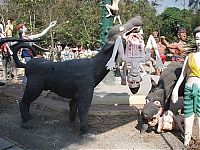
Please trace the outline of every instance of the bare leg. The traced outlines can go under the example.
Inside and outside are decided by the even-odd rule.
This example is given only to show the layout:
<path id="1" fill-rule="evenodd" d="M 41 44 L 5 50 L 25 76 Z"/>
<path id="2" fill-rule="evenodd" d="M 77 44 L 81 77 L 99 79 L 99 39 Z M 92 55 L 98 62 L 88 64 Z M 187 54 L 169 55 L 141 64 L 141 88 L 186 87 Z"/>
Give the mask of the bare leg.
<path id="1" fill-rule="evenodd" d="M 109 9 L 112 9 L 112 6 L 108 4 L 105 5 L 107 6 L 105 6 L 108 12 L 108 15 L 105 17 L 109 17 L 112 16 L 111 10 Z"/>
<path id="2" fill-rule="evenodd" d="M 121 25 L 122 25 L 121 18 L 120 20 L 120 15 L 118 15 L 116 16 L 120 24 Z"/>
<path id="3" fill-rule="evenodd" d="M 115 24 L 117 17 L 118 16 L 115 16 L 113 22 Z"/>
<path id="4" fill-rule="evenodd" d="M 185 130 L 184 137 L 184 145 L 187 146 L 188 146 L 192 136 L 192 132 L 194 120 L 194 115 L 193 113 L 190 117 L 184 118 L 184 126 Z"/>

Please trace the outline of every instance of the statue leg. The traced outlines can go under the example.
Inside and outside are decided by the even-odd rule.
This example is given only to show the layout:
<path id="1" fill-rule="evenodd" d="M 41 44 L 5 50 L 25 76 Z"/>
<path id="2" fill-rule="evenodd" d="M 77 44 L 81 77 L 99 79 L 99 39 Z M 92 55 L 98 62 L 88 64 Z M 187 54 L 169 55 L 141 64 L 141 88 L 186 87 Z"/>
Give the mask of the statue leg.
<path id="1" fill-rule="evenodd" d="M 188 146 L 192 136 L 192 132 L 194 119 L 194 114 L 193 114 L 189 117 L 184 118 L 184 131 L 185 129 L 184 138 L 184 145 L 187 146 Z"/>
<path id="2" fill-rule="evenodd" d="M 118 16 L 117 14 L 117 18 L 120 24 L 121 26 L 122 24 L 121 19 L 119 14 Z"/>
<path id="3" fill-rule="evenodd" d="M 184 131 L 185 129 L 184 138 L 184 145 L 187 146 L 188 146 L 192 136 L 192 132 L 194 120 L 195 113 L 198 112 L 197 102 L 199 101 L 198 97 L 199 96 L 195 95 L 199 93 L 194 91 L 198 91 L 199 89 L 197 84 L 193 84 L 192 87 L 185 85 L 184 92 Z"/>
<path id="4" fill-rule="evenodd" d="M 108 15 L 105 16 L 108 17 L 112 16 L 112 14 L 110 10 L 111 8 L 112 10 L 112 6 L 108 4 L 106 4 L 106 8 L 108 12 Z"/>
<path id="5" fill-rule="evenodd" d="M 122 25 L 121 18 L 120 20 L 120 15 L 118 15 L 114 17 L 113 23 L 115 24 L 117 19 L 118 19 L 119 24 Z"/>
<path id="6" fill-rule="evenodd" d="M 127 65 L 124 61 L 123 64 L 123 66 L 122 71 L 123 69 L 122 74 L 121 85 L 126 85 L 126 81 L 127 69 Z"/>

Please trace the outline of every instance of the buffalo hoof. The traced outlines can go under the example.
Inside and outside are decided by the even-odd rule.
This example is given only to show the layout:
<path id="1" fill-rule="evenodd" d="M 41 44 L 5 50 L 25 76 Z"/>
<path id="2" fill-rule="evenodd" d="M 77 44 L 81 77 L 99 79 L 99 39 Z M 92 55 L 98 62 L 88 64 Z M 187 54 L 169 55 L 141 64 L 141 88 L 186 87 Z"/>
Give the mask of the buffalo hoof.
<path id="1" fill-rule="evenodd" d="M 81 135 L 83 135 L 89 133 L 89 131 L 88 127 L 81 127 L 80 130 Z"/>
<path id="2" fill-rule="evenodd" d="M 148 124 L 142 124 L 142 126 L 140 132 L 142 134 L 146 132 L 148 128 Z"/>
<path id="3" fill-rule="evenodd" d="M 27 129 L 28 130 L 32 129 L 28 122 L 24 122 L 26 123 L 22 123 L 21 126 L 23 129 Z"/>

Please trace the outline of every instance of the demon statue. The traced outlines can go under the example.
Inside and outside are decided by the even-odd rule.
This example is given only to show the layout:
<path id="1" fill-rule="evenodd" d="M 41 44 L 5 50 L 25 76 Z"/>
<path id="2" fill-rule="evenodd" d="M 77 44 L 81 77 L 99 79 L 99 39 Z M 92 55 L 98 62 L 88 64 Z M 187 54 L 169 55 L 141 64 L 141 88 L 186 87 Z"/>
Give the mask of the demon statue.
<path id="1" fill-rule="evenodd" d="M 139 72 L 140 63 L 150 60 L 150 52 L 153 47 L 154 47 L 157 58 L 157 62 L 156 64 L 162 66 L 158 68 L 163 67 L 158 50 L 156 42 L 153 36 L 151 34 L 147 42 L 146 49 L 145 48 L 145 43 L 144 45 L 142 26 L 142 21 L 140 16 L 137 16 L 133 19 L 135 19 L 136 25 L 132 26 L 130 22 L 122 26 L 117 26 L 110 30 L 116 30 L 118 29 L 121 34 L 116 37 L 113 53 L 110 59 L 106 65 L 107 69 L 111 70 L 115 68 L 116 67 L 116 63 L 115 62 L 117 56 L 117 63 L 124 62 L 122 77 L 122 85 L 126 84 L 126 76 L 127 64 L 131 64 L 131 68 L 128 77 L 128 85 L 130 89 L 133 94 L 137 93 L 140 87 L 140 83 L 142 80 L 141 76 Z M 112 36 L 108 34 L 108 39 Z M 128 26 L 129 28 L 130 29 L 126 30 L 125 30 Z M 126 48 L 124 51 L 124 47 Z"/>

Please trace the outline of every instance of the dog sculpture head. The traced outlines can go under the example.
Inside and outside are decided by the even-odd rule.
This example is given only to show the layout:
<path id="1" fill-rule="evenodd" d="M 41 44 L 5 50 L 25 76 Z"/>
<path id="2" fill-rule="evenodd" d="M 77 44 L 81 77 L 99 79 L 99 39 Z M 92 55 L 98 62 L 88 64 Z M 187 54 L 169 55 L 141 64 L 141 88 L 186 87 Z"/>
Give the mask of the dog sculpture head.
<path id="1" fill-rule="evenodd" d="M 141 132 L 145 132 L 150 124 L 150 126 L 154 126 L 156 124 L 156 120 L 155 119 L 164 112 L 164 111 L 169 110 L 170 104 L 170 100 L 171 94 L 176 83 L 181 73 L 182 68 L 183 64 L 182 62 L 174 62 L 170 64 L 167 67 L 162 73 L 158 82 L 158 84 L 155 83 L 155 81 L 151 80 L 152 84 L 152 88 L 151 89 L 146 97 L 146 103 L 141 112 L 142 117 L 143 121 L 142 119 L 143 124 L 142 125 Z M 179 96 L 183 96 L 184 91 L 183 91 L 185 84 L 185 80 L 184 80 L 181 85 L 179 89 Z"/>
<path id="2" fill-rule="evenodd" d="M 149 126 L 153 126 L 157 125 L 158 121 L 158 119 L 162 114 L 164 111 L 165 102 L 165 98 L 164 96 L 165 92 L 164 89 L 160 88 L 159 87 L 153 79 L 151 79 L 152 87 L 147 96 L 146 97 L 146 103 L 143 108 L 141 112 L 142 118 L 142 125 L 140 130 L 142 134 L 143 133 L 147 130 Z"/>
<path id="3" fill-rule="evenodd" d="M 155 115 L 157 115 L 160 110 L 163 109 L 163 108 L 165 104 L 164 91 L 164 89 L 158 87 L 158 86 L 153 79 L 151 79 L 152 87 L 149 93 L 146 98 L 146 103 L 143 108 L 141 113 L 144 118 L 148 120 L 152 119 Z"/>

